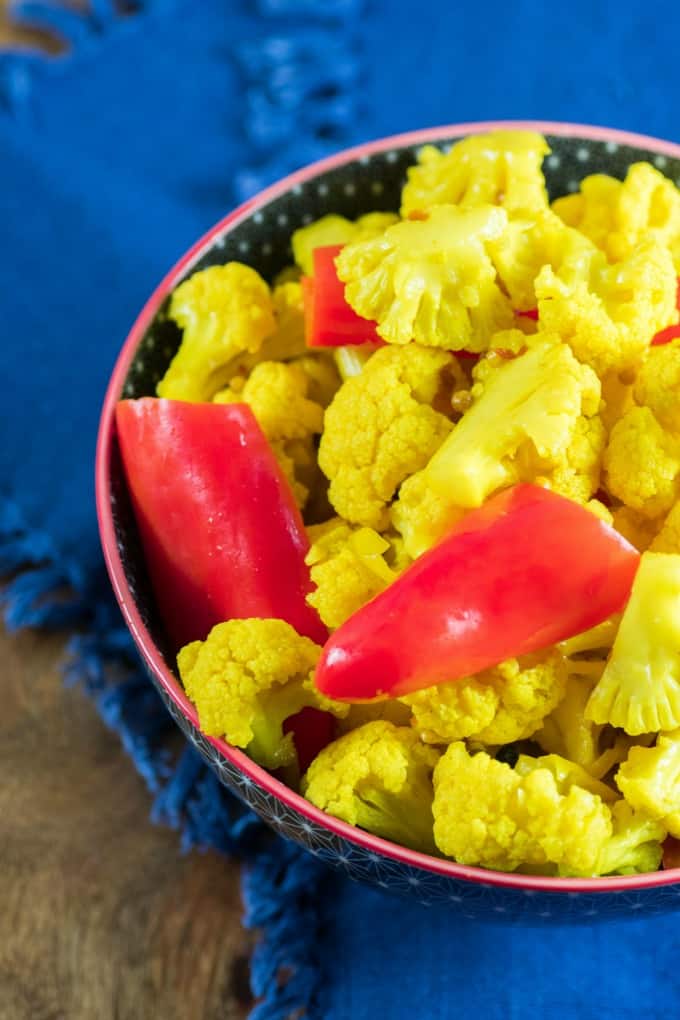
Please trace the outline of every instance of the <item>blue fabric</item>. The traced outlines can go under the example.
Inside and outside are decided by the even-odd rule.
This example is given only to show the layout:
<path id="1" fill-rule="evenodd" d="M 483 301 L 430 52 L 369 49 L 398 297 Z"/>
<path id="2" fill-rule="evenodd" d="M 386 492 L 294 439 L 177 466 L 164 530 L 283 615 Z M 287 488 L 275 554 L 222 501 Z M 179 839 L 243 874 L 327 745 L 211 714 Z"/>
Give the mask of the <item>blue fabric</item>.
<path id="1" fill-rule="evenodd" d="M 680 13 L 669 1 L 613 11 L 603 0 L 565 5 L 419 3 L 396 0 L 259 0 L 255 2 L 137 0 L 134 15 L 118 17 L 112 0 L 97 0 L 86 17 L 55 3 L 19 3 L 19 12 L 28 22 L 51 25 L 70 45 L 69 54 L 54 60 L 23 54 L 0 54 L 0 278 L 3 338 L 0 467 L 0 572 L 12 576 L 2 595 L 9 624 L 77 626 L 69 677 L 84 685 L 144 776 L 155 798 L 154 817 L 182 829 L 184 845 L 209 844 L 244 856 L 247 921 L 267 933 L 253 959 L 253 989 L 262 1000 L 255 1017 L 284 1017 L 303 1004 L 313 1017 L 449 1018 L 474 1011 L 499 1020 L 527 1015 L 569 1017 L 677 1013 L 678 992 L 673 918 L 583 930 L 513 931 L 462 923 L 452 912 L 418 907 L 347 883 L 289 845 L 262 843 L 261 827 L 218 786 L 190 749 L 176 761 L 166 747 L 171 725 L 146 680 L 136 670 L 130 643 L 107 593 L 96 536 L 91 480 L 96 424 L 107 377 L 128 326 L 155 283 L 189 243 L 242 197 L 292 168 L 348 143 L 421 126 L 488 118 L 549 118 L 607 124 L 680 140 L 677 75 L 668 45 L 680 27 Z M 293 974 L 285 987 L 275 978 L 283 965 Z"/>

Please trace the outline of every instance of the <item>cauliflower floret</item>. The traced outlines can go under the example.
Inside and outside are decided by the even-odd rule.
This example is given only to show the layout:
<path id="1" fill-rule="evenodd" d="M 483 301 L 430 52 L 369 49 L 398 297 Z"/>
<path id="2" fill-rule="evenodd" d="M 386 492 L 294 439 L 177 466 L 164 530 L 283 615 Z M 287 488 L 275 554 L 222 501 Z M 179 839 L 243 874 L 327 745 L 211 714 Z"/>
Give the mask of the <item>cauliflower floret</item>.
<path id="1" fill-rule="evenodd" d="M 609 371 L 620 371 L 634 367 L 648 347 L 653 334 L 677 320 L 676 299 L 677 281 L 671 256 L 667 250 L 654 241 L 643 241 L 625 261 L 592 269 L 590 281 L 562 279 L 549 264 L 541 269 L 535 282 L 540 328 L 553 332 L 570 345 L 579 361 L 591 365 L 601 377 Z"/>
<path id="2" fill-rule="evenodd" d="M 323 749 L 311 764 L 302 781 L 302 790 L 307 799 L 317 807 L 346 822 L 358 826 L 401 845 L 426 852 L 434 851 L 432 827 L 432 771 L 438 759 L 437 751 L 421 744 L 412 729 L 395 726 L 388 721 L 378 720 L 364 725 L 344 735 Z"/>
<path id="3" fill-rule="evenodd" d="M 432 145 L 423 146 L 418 155 L 418 164 L 407 171 L 408 179 L 402 193 L 402 216 L 443 204 L 455 204 L 466 208 L 488 204 L 504 206 L 508 211 L 541 209 L 547 205 L 547 196 L 541 167 L 544 156 L 550 152 L 547 142 L 540 134 L 528 131 L 497 131 L 468 137 L 456 143 L 446 155 Z"/>
<path id="4" fill-rule="evenodd" d="M 680 595 L 680 555 L 645 552 L 641 558 L 628 603 L 624 612 L 607 665 L 591 695 L 586 710 L 586 717 L 599 724 L 609 723 L 633 736 L 680 727 L 680 617 L 678 610 Z"/>
<path id="5" fill-rule="evenodd" d="M 680 730 L 660 735 L 654 747 L 634 747 L 616 775 L 616 782 L 626 801 L 634 808 L 661 822 L 667 831 L 676 838 L 680 838 Z"/>
<path id="6" fill-rule="evenodd" d="M 680 553 L 680 501 L 673 506 L 659 531 L 657 522 L 656 526 L 658 533 L 648 545 L 650 551 L 661 553 Z"/>
<path id="7" fill-rule="evenodd" d="M 512 871 L 523 865 L 539 868 L 549 863 L 561 865 L 564 870 L 590 871 L 594 868 L 601 848 L 612 835 L 611 811 L 600 797 L 575 784 L 564 793 L 550 768 L 541 767 L 541 759 L 536 760 L 536 768 L 524 776 L 483 752 L 470 755 L 461 741 L 450 745 L 437 764 L 434 774 L 434 834 L 437 848 L 460 863 Z"/>
<path id="8" fill-rule="evenodd" d="M 581 415 L 576 421 L 572 439 L 564 454 L 564 459 L 548 474 L 539 480 L 549 488 L 577 502 L 588 504 L 592 495 L 599 487 L 602 459 L 606 443 L 606 431 L 599 416 L 595 415 L 589 419 Z M 599 503 L 593 510 L 606 520 L 606 509 Z"/>
<path id="9" fill-rule="evenodd" d="M 629 371 L 621 374 L 614 372 L 608 372 L 601 378 L 602 394 L 602 400 L 601 417 L 606 429 L 609 434 L 618 420 L 634 405 L 633 396 L 633 380 L 629 377 L 633 374 Z"/>
<path id="10" fill-rule="evenodd" d="M 677 397 L 680 390 L 680 338 L 665 344 L 651 347 L 639 370 L 634 387 L 634 395 L 636 402 L 649 408 L 663 427 L 672 431 L 680 432 L 680 402 Z"/>
<path id="11" fill-rule="evenodd" d="M 295 763 L 295 750 L 291 734 L 283 734 L 283 725 L 288 718 L 308 706 L 330 711 L 337 715 L 346 714 L 347 707 L 320 696 L 313 682 L 313 673 L 322 649 L 309 639 L 300 635 L 282 619 L 234 619 L 214 626 L 205 641 L 191 642 L 178 653 L 178 668 L 186 693 L 196 706 L 202 731 L 208 736 L 223 737 L 234 746 L 246 749 L 251 758 L 266 768 L 274 769 Z"/>
<path id="12" fill-rule="evenodd" d="M 447 682 L 413 693 L 400 699 L 411 708 L 414 726 L 423 740 L 428 743 L 442 744 L 469 737 L 484 744 L 501 745 L 530 737 L 540 726 L 543 720 L 561 701 L 566 689 L 566 668 L 562 655 L 554 649 L 546 654 L 528 657 L 520 663 L 514 658 L 470 678 Z"/>
<path id="13" fill-rule="evenodd" d="M 548 770 L 555 780 L 558 792 L 563 795 L 567 794 L 572 787 L 577 786 L 598 796 L 605 803 L 614 803 L 617 799 L 617 794 L 611 787 L 591 776 L 587 771 L 577 764 L 555 753 L 551 753 L 537 758 L 526 754 L 519 754 L 514 769 L 517 775 L 524 777 L 540 769 Z"/>
<path id="14" fill-rule="evenodd" d="M 535 280 L 543 266 L 549 265 L 564 283 L 572 285 L 580 281 L 589 281 L 594 265 L 604 266 L 603 256 L 593 244 L 579 232 L 568 227 L 553 213 L 546 208 L 533 216 L 511 220 L 506 230 L 496 239 L 489 243 L 488 250 L 515 309 L 527 310 L 536 308 Z"/>
<path id="15" fill-rule="evenodd" d="M 579 364 L 567 346 L 542 337 L 520 357 L 500 363 L 490 373 L 480 364 L 474 371 L 478 381 L 472 389 L 473 403 L 423 470 L 403 484 L 393 511 L 393 522 L 405 539 L 407 551 L 414 558 L 439 539 L 463 509 L 479 508 L 493 492 L 521 481 L 540 480 L 558 492 L 564 483 L 568 495 L 591 496 L 597 485 L 599 450 L 602 438 L 599 426 L 582 421 L 596 415 L 599 406 L 600 384 L 592 369 Z"/>
<path id="16" fill-rule="evenodd" d="M 338 517 L 327 522 L 309 528 L 308 533 L 312 544 L 305 561 L 310 568 L 310 575 L 316 589 L 306 598 L 330 629 L 338 628 L 345 620 L 396 579 L 397 573 L 387 562 L 385 554 L 390 552 L 390 541 L 369 527 L 354 528 Z"/>
<path id="17" fill-rule="evenodd" d="M 636 163 L 631 166 L 623 182 L 603 174 L 592 175 L 582 180 L 579 193 L 556 200 L 552 208 L 564 221 L 588 237 L 614 262 L 627 258 L 644 238 L 652 238 L 671 250 L 676 268 L 680 272 L 680 193 L 673 183 L 648 163 Z"/>
<path id="18" fill-rule="evenodd" d="M 424 219 L 399 222 L 374 239 L 349 243 L 336 258 L 337 275 L 345 284 L 345 298 L 359 315 L 377 322 L 377 333 L 390 344 L 408 344 L 412 339 L 424 345 L 447 349 L 480 351 L 487 348 L 491 334 L 512 324 L 513 315 L 510 303 L 497 284 L 495 270 L 486 249 L 487 243 L 507 228 L 507 216 L 502 209 L 487 206 L 466 210 L 446 205 L 433 208 Z"/>
<path id="19" fill-rule="evenodd" d="M 385 347 L 374 354 L 359 375 L 344 382 L 326 412 L 323 432 L 319 448 L 319 466 L 330 481 L 329 498 L 337 513 L 350 522 L 386 531 L 389 524 L 387 506 L 402 481 L 425 464 L 450 431 L 451 422 L 431 406 L 440 388 L 445 371 L 453 362 L 453 355 L 410 345 L 404 348 Z"/>
<path id="20" fill-rule="evenodd" d="M 648 407 L 634 406 L 618 421 L 612 430 L 603 460 L 606 487 L 610 493 L 643 517 L 654 519 L 669 511 L 676 501 L 680 492 L 680 438 L 664 430 Z"/>
<path id="21" fill-rule="evenodd" d="M 660 866 L 663 852 L 662 842 L 666 835 L 665 827 L 644 813 L 635 812 L 624 800 L 619 800 L 611 806 L 613 833 L 600 849 L 593 870 L 579 873 L 573 869 L 558 868 L 558 875 L 563 876 L 598 876 L 619 874 L 633 874 L 657 871 Z"/>
<path id="22" fill-rule="evenodd" d="M 291 241 L 295 261 L 302 271 L 309 276 L 313 275 L 313 252 L 316 248 L 329 246 L 344 245 L 351 241 L 368 239 L 384 232 L 387 227 L 397 222 L 399 218 L 396 214 L 387 212 L 375 212 L 366 214 L 353 222 L 340 215 L 328 214 L 308 225 L 298 229 L 293 233 Z"/>
<path id="23" fill-rule="evenodd" d="M 644 551 L 653 546 L 661 525 L 660 520 L 646 517 L 637 511 L 627 506 L 616 507 L 612 512 L 612 524 L 618 532 L 640 551 Z M 652 551 L 667 552 L 680 551 L 680 545 L 677 550 L 670 548 L 653 548 Z"/>
<path id="24" fill-rule="evenodd" d="M 301 360 L 290 363 L 268 361 L 257 364 L 246 381 L 238 377 L 225 389 L 218 392 L 213 399 L 217 403 L 245 402 L 250 405 L 259 424 L 268 440 L 283 472 L 291 484 L 296 500 L 300 506 L 304 506 L 315 478 L 316 460 L 313 437 L 323 431 L 323 406 L 307 396 L 312 381 Z"/>
<path id="25" fill-rule="evenodd" d="M 196 273 L 175 289 L 170 302 L 169 315 L 183 330 L 182 342 L 157 388 L 158 397 L 194 401 L 208 401 L 230 376 L 223 374 L 231 361 L 244 352 L 256 352 L 266 338 L 275 333 L 276 321 L 269 287 L 254 269 L 236 262 L 224 265 L 214 266 Z"/>

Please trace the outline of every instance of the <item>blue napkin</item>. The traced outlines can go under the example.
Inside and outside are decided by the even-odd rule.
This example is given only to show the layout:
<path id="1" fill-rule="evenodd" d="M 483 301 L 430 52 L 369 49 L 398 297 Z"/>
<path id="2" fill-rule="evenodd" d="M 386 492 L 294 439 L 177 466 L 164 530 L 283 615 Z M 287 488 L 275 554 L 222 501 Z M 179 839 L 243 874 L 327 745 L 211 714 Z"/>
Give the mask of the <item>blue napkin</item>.
<path id="1" fill-rule="evenodd" d="M 262 850 L 261 829 L 188 750 L 174 762 L 164 747 L 171 726 L 150 685 L 134 668 L 134 655 L 108 592 L 98 547 L 91 482 L 96 424 L 107 378 L 127 329 L 152 287 L 190 242 L 246 195 L 302 163 L 353 142 L 421 126 L 489 118 L 547 118 L 607 124 L 680 140 L 677 75 L 669 45 L 680 26 L 680 14 L 670 2 L 616 10 L 602 0 L 567 5 L 411 3 L 401 0 L 252 0 L 248 2 L 137 0 L 123 17 L 112 0 L 95 0 L 88 15 L 75 14 L 66 3 L 19 2 L 16 14 L 33 24 L 51 26 L 69 47 L 58 59 L 12 52 L 0 55 L 0 276 L 3 339 L 0 465 L 0 572 L 10 578 L 1 596 L 10 626 L 70 626 L 75 634 L 70 675 L 84 684 L 155 793 L 154 817 L 182 828 L 184 845 L 209 844 L 244 856 L 247 921 L 265 932 L 251 968 L 259 1018 L 285 1017 L 303 1006 L 316 1017 L 448 1018 L 475 1011 L 495 1020 L 525 1016 L 635 1016 L 677 1012 L 678 989 L 673 918 L 586 929 L 512 930 L 462 922 L 452 911 L 393 900 L 334 875 L 297 849 L 280 841 Z M 286 984 L 276 980 L 284 966 L 291 975 Z"/>

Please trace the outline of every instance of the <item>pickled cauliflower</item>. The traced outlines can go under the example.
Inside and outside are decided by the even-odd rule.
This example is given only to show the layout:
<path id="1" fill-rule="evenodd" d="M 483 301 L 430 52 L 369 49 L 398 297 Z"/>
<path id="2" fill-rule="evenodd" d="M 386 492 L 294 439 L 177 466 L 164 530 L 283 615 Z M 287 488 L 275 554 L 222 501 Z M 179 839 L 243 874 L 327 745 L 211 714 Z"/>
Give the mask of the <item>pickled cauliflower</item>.
<path id="1" fill-rule="evenodd" d="M 482 361 L 474 372 L 479 380 L 472 389 L 472 405 L 424 468 L 402 486 L 392 514 L 395 525 L 404 537 L 407 551 L 414 558 L 434 543 L 463 510 L 481 506 L 492 493 L 523 480 L 538 479 L 571 497 L 586 499 L 597 489 L 604 434 L 596 417 L 600 400 L 600 382 L 590 367 L 578 363 L 568 347 L 552 338 L 540 338 L 521 356 L 508 360 L 487 374 Z"/>
<path id="2" fill-rule="evenodd" d="M 680 729 L 666 734 L 660 734 L 654 747 L 634 747 L 616 774 L 616 783 L 629 805 L 650 817 L 659 821 L 671 835 L 680 838 Z"/>
<path id="3" fill-rule="evenodd" d="M 204 641 L 195 641 L 185 646 L 178 655 L 178 669 L 186 693 L 197 707 L 201 729 L 209 736 L 224 737 L 234 746 L 244 748 L 255 761 L 272 770 L 295 762 L 295 750 L 292 735 L 283 733 L 283 723 L 305 707 L 317 707 L 343 716 L 348 708 L 321 697 L 313 683 L 313 673 L 321 649 L 309 639 L 299 635 L 290 625 L 279 619 L 235 619 L 216 625 Z"/>
<path id="4" fill-rule="evenodd" d="M 178 673 L 207 736 L 223 738 L 300 791 L 322 811 L 404 846 L 479 867 L 559 877 L 629 875 L 671 866 L 661 844 L 680 835 L 680 342 L 680 189 L 649 163 L 632 164 L 623 181 L 596 173 L 565 197 L 548 196 L 542 166 L 550 146 L 535 131 L 499 131 L 462 138 L 447 151 L 425 144 L 408 170 L 399 211 L 375 211 L 350 219 L 329 206 L 325 215 L 292 231 L 293 265 L 276 265 L 267 281 L 246 264 L 231 262 L 196 272 L 174 289 L 166 312 L 182 339 L 157 389 L 165 421 L 187 422 L 185 467 L 193 482 L 177 508 L 207 565 L 173 544 L 169 591 L 191 576 L 190 599 L 224 597 L 225 617 L 236 610 L 251 618 L 226 620 L 179 651 Z M 185 402 L 197 404 L 195 425 L 220 438 L 194 459 L 194 426 Z M 160 527 L 170 520 L 163 472 L 153 476 Z M 283 619 L 255 618 L 267 606 L 277 606 L 320 644 L 300 635 Z M 213 506 L 227 492 L 224 533 Z M 562 545 L 555 520 L 575 530 Z M 240 457 L 237 493 L 228 467 Z M 249 405 L 226 411 L 213 403 Z"/>
<path id="5" fill-rule="evenodd" d="M 680 191 L 658 170 L 645 162 L 631 165 L 623 182 L 604 174 L 591 175 L 583 179 L 579 192 L 554 201 L 553 208 L 563 221 L 589 238 L 614 262 L 627 258 L 644 239 L 652 238 L 669 249 L 673 257 L 676 270 L 680 272 Z"/>
<path id="6" fill-rule="evenodd" d="M 311 527 L 308 532 L 312 544 L 306 559 L 314 589 L 306 599 L 318 612 L 323 622 L 331 629 L 338 627 L 353 613 L 392 582 L 397 575 L 394 565 L 394 550 L 387 538 L 366 527 L 353 527 L 338 517 L 323 524 Z M 392 560 L 393 565 L 388 565 L 387 556 Z"/>
<path id="7" fill-rule="evenodd" d="M 680 728 L 680 615 L 678 611 L 680 596 L 680 555 L 646 552 L 642 556 L 628 603 L 625 610 L 606 666 L 589 699 L 586 712 L 588 718 L 599 724 L 608 723 L 632 735 Z"/>
<path id="8" fill-rule="evenodd" d="M 412 724 L 426 743 L 443 744 L 469 737 L 484 744 L 501 745 L 530 737 L 535 733 L 546 716 L 555 709 L 565 695 L 567 680 L 565 661 L 559 652 L 552 651 L 546 655 L 533 657 L 521 664 L 516 660 L 511 660 L 468 679 L 445 683 L 404 696 L 400 700 L 410 707 L 413 716 Z"/>
<path id="9" fill-rule="evenodd" d="M 463 208 L 488 204 L 503 206 L 509 213 L 539 209 L 547 206 L 547 195 L 541 167 L 543 159 L 550 149 L 542 135 L 528 131 L 499 131 L 481 135 L 473 135 L 454 144 L 446 154 L 432 145 L 423 146 L 418 155 L 418 163 L 407 171 L 408 180 L 402 192 L 402 216 L 443 204 L 455 204 Z"/>
<path id="10" fill-rule="evenodd" d="M 255 270 L 240 263 L 232 262 L 222 266 L 214 266 L 196 273 L 174 290 L 170 304 L 169 315 L 183 331 L 181 344 L 157 389 L 158 396 L 171 399 L 198 401 L 209 400 L 225 381 L 224 374 L 232 360 L 244 352 L 256 352 L 265 339 L 272 336 L 276 329 L 276 320 L 269 287 Z"/>
<path id="11" fill-rule="evenodd" d="M 412 730 L 381 720 L 367 723 L 337 739 L 320 752 L 303 777 L 302 788 L 304 795 L 316 806 L 342 820 L 369 830 L 378 835 L 417 850 L 433 853 L 432 772 L 439 756 L 436 751 L 423 745 Z"/>
<path id="12" fill-rule="evenodd" d="M 385 531 L 389 524 L 388 505 L 402 481 L 425 464 L 450 431 L 451 421 L 431 406 L 441 387 L 445 369 L 453 362 L 453 355 L 411 345 L 403 348 L 389 347 L 378 351 L 371 357 L 360 374 L 344 382 L 326 412 L 319 450 L 319 465 L 330 482 L 329 499 L 338 514 L 350 522 Z"/>
<path id="13" fill-rule="evenodd" d="M 336 259 L 337 275 L 345 284 L 345 299 L 359 315 L 377 322 L 377 334 L 389 343 L 406 344 L 413 340 L 422 345 L 452 350 L 480 351 L 486 349 L 492 333 L 513 323 L 512 307 L 498 284 L 494 267 L 487 251 L 488 242 L 501 235 L 507 226 L 507 217 L 503 209 L 487 206 L 463 210 L 453 205 L 434 206 L 424 219 L 402 221 L 390 227 L 376 238 L 348 243 Z"/>
<path id="14" fill-rule="evenodd" d="M 560 866 L 562 873 L 583 872 L 594 873 L 600 851 L 613 833 L 611 811 L 600 797 L 566 779 L 561 783 L 549 768 L 541 766 L 542 758 L 535 759 L 536 768 L 524 775 L 484 753 L 469 754 L 462 742 L 451 743 L 435 767 L 433 809 L 435 842 L 439 850 L 463 864 L 478 865 L 510 872 L 521 866 L 540 867 L 551 863 Z"/>

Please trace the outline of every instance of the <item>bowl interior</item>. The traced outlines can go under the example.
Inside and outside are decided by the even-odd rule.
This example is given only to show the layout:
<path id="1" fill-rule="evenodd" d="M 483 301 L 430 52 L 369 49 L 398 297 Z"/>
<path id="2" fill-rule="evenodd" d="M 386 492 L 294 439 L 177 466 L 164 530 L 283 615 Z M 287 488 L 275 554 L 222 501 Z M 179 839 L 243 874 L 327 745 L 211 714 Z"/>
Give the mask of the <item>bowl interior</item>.
<path id="1" fill-rule="evenodd" d="M 413 164 L 423 139 L 397 142 L 392 147 L 367 147 L 359 156 L 335 163 L 311 175 L 297 175 L 285 190 L 273 188 L 270 196 L 254 202 L 251 211 L 212 233 L 173 279 L 174 286 L 195 271 L 236 259 L 252 266 L 268 280 L 292 261 L 290 238 L 293 230 L 331 211 L 352 218 L 373 210 L 397 210 L 407 167 Z M 546 133 L 552 151 L 543 166 L 551 199 L 576 190 L 582 177 L 601 171 L 623 179 L 630 164 L 646 159 L 680 185 L 680 158 L 669 149 L 641 148 L 604 131 L 601 138 Z M 144 625 L 169 671 L 175 674 L 175 664 L 158 617 L 144 568 L 141 550 L 114 442 L 108 469 L 108 483 L 115 542 L 129 592 Z M 113 374 L 117 392 L 109 394 L 109 398 L 151 396 L 177 348 L 181 333 L 166 315 L 168 296 L 161 289 L 149 323 L 134 350 L 127 347 L 121 356 L 123 373 Z M 429 132 L 428 141 L 445 149 L 467 132 L 453 129 L 436 136 Z"/>

